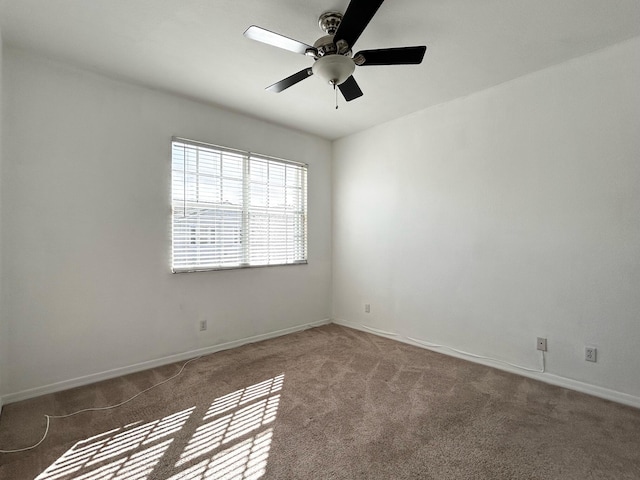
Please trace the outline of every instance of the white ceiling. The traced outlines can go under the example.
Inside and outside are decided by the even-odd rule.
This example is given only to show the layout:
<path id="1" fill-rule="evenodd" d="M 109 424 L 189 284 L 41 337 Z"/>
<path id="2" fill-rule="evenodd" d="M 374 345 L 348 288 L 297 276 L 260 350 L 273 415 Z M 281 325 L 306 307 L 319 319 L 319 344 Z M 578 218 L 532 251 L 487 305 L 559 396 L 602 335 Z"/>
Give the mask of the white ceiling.
<path id="1" fill-rule="evenodd" d="M 347 0 L 0 0 L 0 26 L 5 44 L 33 50 L 114 77 L 169 91 L 332 139 L 441 103 L 640 35 L 640 0 L 389 0 L 384 3 L 355 46 L 354 50 L 416 45 L 428 45 L 424 61 L 418 66 L 357 67 L 355 76 L 365 95 L 347 104 L 341 98 L 339 111 L 334 109 L 334 91 L 314 76 L 277 95 L 263 88 L 312 64 L 313 59 L 246 39 L 242 33 L 252 23 L 312 45 L 323 34 L 316 23 L 321 12 L 332 10 L 345 11 Z"/>

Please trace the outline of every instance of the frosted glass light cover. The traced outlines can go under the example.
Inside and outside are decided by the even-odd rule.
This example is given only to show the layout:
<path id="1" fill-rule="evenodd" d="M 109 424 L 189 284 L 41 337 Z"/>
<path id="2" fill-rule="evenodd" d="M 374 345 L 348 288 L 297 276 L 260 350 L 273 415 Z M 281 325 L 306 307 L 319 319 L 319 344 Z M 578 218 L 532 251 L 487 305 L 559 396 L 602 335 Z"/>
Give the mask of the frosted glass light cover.
<path id="1" fill-rule="evenodd" d="M 312 67 L 313 73 L 329 83 L 339 85 L 348 79 L 352 74 L 355 69 L 355 65 L 353 61 L 350 57 L 335 54 L 322 57 L 317 60 Z"/>

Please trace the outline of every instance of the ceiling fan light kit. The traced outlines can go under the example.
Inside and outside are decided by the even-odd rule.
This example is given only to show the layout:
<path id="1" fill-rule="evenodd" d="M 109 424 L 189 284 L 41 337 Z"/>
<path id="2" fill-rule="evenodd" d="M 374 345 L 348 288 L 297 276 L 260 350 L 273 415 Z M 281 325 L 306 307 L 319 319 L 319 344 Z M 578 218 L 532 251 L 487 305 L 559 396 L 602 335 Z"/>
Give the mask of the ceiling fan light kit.
<path id="1" fill-rule="evenodd" d="M 321 30 L 327 34 L 319 39 L 312 46 L 270 31 L 254 25 L 249 27 L 244 33 L 247 38 L 311 57 L 315 60 L 313 66 L 300 71 L 268 87 L 267 90 L 278 93 L 313 75 L 317 76 L 334 87 L 338 87 L 347 102 L 364 95 L 352 75 L 356 66 L 415 64 L 421 63 L 426 50 L 426 46 L 392 48 L 360 51 L 352 57 L 352 48 L 381 5 L 384 0 L 351 0 L 344 15 L 338 12 L 325 12 L 319 18 L 318 23 Z"/>
<path id="2" fill-rule="evenodd" d="M 355 63 L 350 57 L 339 55 L 330 55 L 319 58 L 312 67 L 313 74 L 318 76 L 330 84 L 334 86 L 340 85 L 346 81 L 351 76 L 355 69 Z"/>

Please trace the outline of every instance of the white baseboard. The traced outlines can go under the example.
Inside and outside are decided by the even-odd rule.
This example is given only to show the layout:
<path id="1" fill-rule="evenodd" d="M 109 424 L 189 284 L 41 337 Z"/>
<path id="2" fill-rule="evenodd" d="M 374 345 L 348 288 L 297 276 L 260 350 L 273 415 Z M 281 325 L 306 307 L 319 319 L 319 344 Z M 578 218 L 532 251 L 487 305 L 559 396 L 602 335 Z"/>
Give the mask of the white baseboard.
<path id="1" fill-rule="evenodd" d="M 549 373 L 544 373 L 530 372 L 489 360 L 472 357 L 454 352 L 442 350 L 438 348 L 431 348 L 411 340 L 401 334 L 379 330 L 365 325 L 348 321 L 341 319 L 334 319 L 333 323 L 398 341 L 429 350 L 473 362 L 481 364 L 551 384 L 619 403 L 640 409 L 640 397 L 635 396 L 621 392 Z"/>
<path id="2" fill-rule="evenodd" d="M 197 357 L 280 336 L 331 323 L 332 319 L 324 319 L 319 321 L 272 332 L 186 352 L 128 366 L 64 381 L 5 395 L 0 397 L 0 414 L 4 405 L 101 381 Z M 564 377 L 548 373 L 538 373 L 525 371 L 488 360 L 469 357 L 464 355 L 429 347 L 415 342 L 397 333 L 385 331 L 341 319 L 334 319 L 333 323 L 423 348 L 506 371 L 554 385 L 577 391 L 640 409 L 640 397 L 631 395 Z"/>
<path id="3" fill-rule="evenodd" d="M 206 355 L 233 348 L 289 334 L 330 323 L 331 319 L 322 320 L 267 333 L 207 347 L 136 364 L 68 380 L 4 395 L 0 399 L 0 405 L 12 403 L 40 396 L 94 383 L 105 380 L 177 362 L 184 361 L 200 356 Z"/>

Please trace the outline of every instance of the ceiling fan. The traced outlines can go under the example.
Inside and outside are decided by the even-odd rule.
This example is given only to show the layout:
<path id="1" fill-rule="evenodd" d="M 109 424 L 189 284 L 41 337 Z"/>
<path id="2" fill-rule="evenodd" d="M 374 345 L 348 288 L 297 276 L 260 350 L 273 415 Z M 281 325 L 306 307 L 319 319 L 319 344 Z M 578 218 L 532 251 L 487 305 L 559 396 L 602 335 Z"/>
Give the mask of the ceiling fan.
<path id="1" fill-rule="evenodd" d="M 357 66 L 420 64 L 423 59 L 427 46 L 419 46 L 366 50 L 361 50 L 352 56 L 352 48 L 381 5 L 384 0 L 351 0 L 344 15 L 338 12 L 325 12 L 319 18 L 319 26 L 327 34 L 320 38 L 312 46 L 254 25 L 249 27 L 244 33 L 247 38 L 297 53 L 313 57 L 315 61 L 312 67 L 304 69 L 266 88 L 266 90 L 278 93 L 313 75 L 319 76 L 335 88 L 339 88 L 346 101 L 354 100 L 363 94 L 352 74 Z"/>

